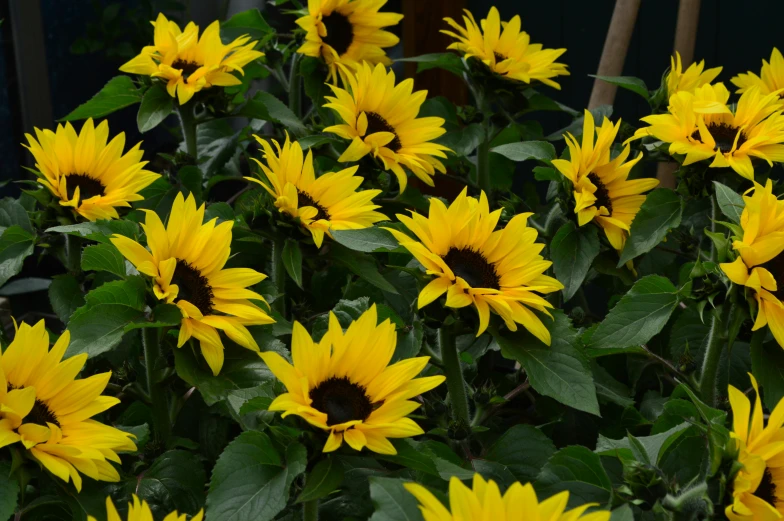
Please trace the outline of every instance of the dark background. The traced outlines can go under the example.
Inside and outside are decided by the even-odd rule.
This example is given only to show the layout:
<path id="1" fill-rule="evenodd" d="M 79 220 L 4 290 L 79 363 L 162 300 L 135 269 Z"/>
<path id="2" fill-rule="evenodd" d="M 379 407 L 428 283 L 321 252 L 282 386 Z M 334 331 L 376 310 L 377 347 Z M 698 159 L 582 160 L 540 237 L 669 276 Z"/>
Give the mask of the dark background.
<path id="1" fill-rule="evenodd" d="M 265 8 L 266 0 L 120 0 L 0 0 L 0 129 L 0 181 L 26 176 L 20 165 L 30 165 L 30 155 L 20 144 L 32 125 L 25 123 L 24 111 L 33 105 L 51 113 L 52 120 L 62 117 L 99 90 L 112 77 L 118 74 L 117 68 L 153 37 L 149 23 L 161 9 L 181 20 L 194 19 L 202 28 L 215 19 L 252 7 Z M 402 44 L 389 52 L 394 58 L 442 50 L 449 38 L 437 34 L 443 14 L 454 14 L 465 4 L 478 20 L 485 17 L 491 5 L 498 6 L 503 21 L 520 13 L 525 31 L 547 47 L 568 48 L 561 60 L 569 65 L 571 76 L 559 79 L 563 90 L 546 89 L 548 94 L 575 109 L 586 106 L 594 80 L 587 75 L 595 72 L 614 5 L 613 0 L 391 0 L 385 9 L 407 14 L 397 31 L 403 38 Z M 726 82 L 737 73 L 752 70 L 758 72 L 763 58 L 768 58 L 773 47 L 781 44 L 784 9 L 783 0 L 702 0 L 695 59 L 705 59 L 707 67 L 725 66 L 719 79 Z M 669 65 L 678 7 L 678 0 L 643 0 L 623 73 L 642 78 L 651 89 L 658 87 L 662 73 Z M 37 10 L 44 53 L 37 52 L 34 46 L 18 45 L 21 34 L 37 34 L 27 25 L 14 24 L 13 12 Z M 616 99 L 614 115 L 631 121 L 645 114 L 646 104 L 633 94 L 620 89 Z M 112 134 L 124 130 L 131 145 L 140 139 L 135 123 L 135 107 L 110 115 Z M 453 77 L 440 77 L 440 81 L 419 80 L 421 87 L 429 87 L 432 93 L 460 98 L 462 89 Z M 144 149 L 150 154 L 174 138 L 161 128 L 145 136 Z M 28 79 L 43 89 L 25 88 L 19 73 L 21 67 L 47 72 Z M 294 17 L 275 14 L 270 7 L 263 15 L 276 26 L 292 26 Z M 556 130 L 563 122 L 551 116 L 544 118 L 546 132 Z M 7 195 L 17 190 L 11 185 L 3 189 Z"/>

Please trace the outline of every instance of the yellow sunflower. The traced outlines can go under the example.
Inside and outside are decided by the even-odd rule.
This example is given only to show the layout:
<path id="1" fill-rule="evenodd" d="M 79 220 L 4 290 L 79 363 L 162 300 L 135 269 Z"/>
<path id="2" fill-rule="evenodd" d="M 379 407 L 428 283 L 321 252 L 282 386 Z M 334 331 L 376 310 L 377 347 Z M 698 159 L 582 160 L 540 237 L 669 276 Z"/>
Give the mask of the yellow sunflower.
<path id="1" fill-rule="evenodd" d="M 121 133 L 108 142 L 109 132 L 108 121 L 103 121 L 96 128 L 92 119 L 87 119 L 78 135 L 71 124 L 58 125 L 56 131 L 35 129 L 36 138 L 25 134 L 29 145 L 23 145 L 34 155 L 40 183 L 59 199 L 61 205 L 71 207 L 80 215 L 88 220 L 109 219 L 119 218 L 116 207 L 130 207 L 130 202 L 144 200 L 138 192 L 155 181 L 160 175 L 144 169 L 148 162 L 142 160 L 143 153 L 140 142 L 124 154 L 125 134 Z"/>
<path id="2" fill-rule="evenodd" d="M 230 86 L 242 83 L 232 72 L 244 74 L 243 67 L 252 61 L 264 56 L 262 52 L 253 50 L 257 43 L 251 40 L 249 35 L 242 36 L 227 44 L 222 43 L 220 33 L 220 23 L 216 21 L 209 25 L 199 38 L 199 27 L 190 21 L 183 32 L 178 25 L 160 13 L 154 23 L 154 45 L 144 47 L 141 53 L 120 67 L 123 72 L 161 78 L 165 83 L 170 96 L 177 97 L 181 105 L 187 103 L 195 93 L 213 86 Z"/>
<path id="3" fill-rule="evenodd" d="M 330 102 L 324 105 L 338 114 L 344 123 L 325 128 L 324 132 L 332 132 L 352 142 L 338 160 L 342 162 L 356 161 L 370 153 L 382 161 L 385 169 L 390 170 L 397 176 L 401 193 L 407 185 L 407 177 L 403 167 L 410 169 L 417 177 L 430 186 L 434 185 L 432 177 L 436 171 L 446 173 L 445 167 L 438 158 L 445 158 L 450 149 L 432 141 L 445 133 L 443 117 L 417 117 L 427 94 L 426 90 L 412 93 L 414 82 L 408 78 L 396 86 L 394 71 L 387 71 L 381 63 L 373 68 L 364 62 L 355 74 L 347 74 L 348 90 L 331 85 L 335 97 L 324 97 Z"/>
<path id="4" fill-rule="evenodd" d="M 529 519 L 539 521 L 609 521 L 611 515 L 610 511 L 598 511 L 586 513 L 587 509 L 599 505 L 590 503 L 571 510 L 566 510 L 570 492 L 564 491 L 540 502 L 532 485 L 516 482 L 502 495 L 497 484 L 491 480 L 486 481 L 478 474 L 474 474 L 472 489 L 468 488 L 456 477 L 452 477 L 449 484 L 449 496 L 450 506 L 448 510 L 427 488 L 415 483 L 406 483 L 405 487 L 420 503 L 419 507 L 426 521 L 477 521 L 481 520 L 504 521 L 517 521 L 523 519 Z"/>
<path id="5" fill-rule="evenodd" d="M 774 521 L 784 517 L 784 427 L 784 399 L 780 402 L 770 414 L 766 427 L 757 382 L 753 375 L 749 374 L 756 396 L 753 413 L 750 400 L 744 393 L 733 386 L 729 386 L 729 397 L 733 415 L 733 431 L 731 435 L 736 442 L 739 453 L 739 461 L 743 466 L 736 476 L 732 485 L 732 503 L 726 507 L 725 513 L 730 521 Z"/>
<path id="6" fill-rule="evenodd" d="M 353 71 L 362 63 L 390 65 L 391 61 L 383 49 L 395 46 L 399 41 L 398 37 L 382 28 L 397 25 L 403 19 L 403 14 L 378 12 L 386 4 L 386 0 L 308 0 L 308 14 L 300 18 L 295 22 L 306 31 L 305 42 L 296 52 L 316 58 L 323 58 L 329 69 L 328 81 L 336 82 L 339 75 L 345 74 L 340 64 Z"/>
<path id="7" fill-rule="evenodd" d="M 711 167 L 730 167 L 743 177 L 753 181 L 754 173 L 751 158 L 757 157 L 769 162 L 784 162 L 784 116 L 782 110 L 784 103 L 775 92 L 764 96 L 757 87 L 753 87 L 742 94 L 733 111 L 728 104 L 730 93 L 721 82 L 714 85 L 707 84 L 697 88 L 694 93 L 680 91 L 670 98 L 668 113 L 648 116 L 641 119 L 651 126 L 640 128 L 632 139 L 651 136 L 670 144 L 669 150 L 670 154 L 685 154 L 684 166 L 712 158 Z"/>
<path id="8" fill-rule="evenodd" d="M 244 178 L 262 185 L 275 199 L 275 205 L 280 211 L 298 219 L 302 225 L 309 230 L 317 247 L 321 247 L 325 233 L 331 236 L 330 230 L 345 230 L 371 227 L 374 223 L 389 219 L 375 210 L 380 207 L 371 202 L 382 190 L 356 191 L 363 181 L 362 177 L 356 176 L 357 166 L 315 177 L 312 153 L 310 149 L 303 162 L 303 152 L 299 143 L 289 141 L 288 134 L 282 149 L 277 141 L 273 140 L 274 150 L 268 141 L 254 136 L 263 148 L 267 166 L 253 158 L 263 171 L 269 183 L 250 177 Z"/>
<path id="9" fill-rule="evenodd" d="M 535 243 L 538 235 L 536 230 L 527 226 L 528 213 L 515 215 L 503 229 L 495 231 L 502 209 L 490 212 L 486 196 L 483 191 L 479 199 L 468 197 L 465 189 L 448 208 L 439 199 L 431 198 L 428 218 L 414 212 L 411 216 L 397 215 L 398 219 L 417 237 L 418 241 L 397 230 L 388 229 L 396 238 L 424 267 L 427 274 L 436 276 L 419 294 L 417 307 L 422 308 L 446 293 L 446 307 L 460 308 L 474 304 L 479 316 L 478 336 L 487 329 L 491 309 L 503 318 L 508 328 L 514 332 L 520 324 L 545 343 L 550 345 L 550 333 L 531 308 L 547 314 L 551 304 L 537 293 L 549 293 L 563 289 L 563 285 L 555 279 L 543 274 L 553 264 L 539 255 L 545 244 Z"/>
<path id="10" fill-rule="evenodd" d="M 552 79 L 558 76 L 568 76 L 567 65 L 555 62 L 567 49 L 543 49 L 542 44 L 532 44 L 528 33 L 521 31 L 521 18 L 517 14 L 508 22 L 501 22 L 499 12 L 496 7 L 491 7 L 487 18 L 477 23 L 472 13 L 466 9 L 463 19 L 465 27 L 461 26 L 451 18 L 444 19 L 456 32 L 445 30 L 440 31 L 458 40 L 448 47 L 464 54 L 466 58 L 474 57 L 482 62 L 492 71 L 507 78 L 529 84 L 538 81 L 560 90 L 560 85 Z"/>
<path id="11" fill-rule="evenodd" d="M 621 124 L 620 120 L 614 125 L 605 117 L 601 127 L 596 127 L 591 113 L 585 110 L 582 144 L 568 132 L 565 137 L 570 153 L 570 160 L 561 159 L 553 160 L 553 165 L 574 185 L 575 212 L 578 217 L 578 224 L 582 226 L 594 220 L 603 228 L 610 243 L 618 251 L 623 249 L 632 222 L 645 199 L 644 193 L 656 187 L 659 182 L 655 179 L 628 180 L 629 173 L 643 155 L 626 162 L 630 152 L 628 144 L 616 157 L 611 159 L 611 148 Z"/>
<path id="12" fill-rule="evenodd" d="M 703 60 L 698 63 L 693 63 L 684 71 L 680 54 L 676 51 L 674 57 L 671 57 L 671 67 L 665 81 L 667 85 L 668 98 L 681 91 L 693 92 L 700 86 L 711 83 L 722 72 L 722 67 L 718 67 L 705 70 L 705 61 Z"/>
<path id="13" fill-rule="evenodd" d="M 751 71 L 739 74 L 731 79 L 731 82 L 738 87 L 736 93 L 743 93 L 752 88 L 757 87 L 762 95 L 767 95 L 773 93 L 780 93 L 784 87 L 784 58 L 781 53 L 777 48 L 773 48 L 769 62 L 763 59 L 760 77 Z"/>
<path id="14" fill-rule="evenodd" d="M 741 237 L 735 237 L 733 248 L 740 254 L 733 263 L 720 263 L 721 268 L 733 283 L 749 288 L 754 291 L 757 304 L 757 314 L 753 330 L 758 330 L 767 324 L 780 346 L 784 347 L 784 269 L 784 203 L 772 193 L 772 183 L 769 179 L 764 187 L 757 183 L 743 198 L 745 203 L 740 222 L 743 233 Z"/>
<path id="15" fill-rule="evenodd" d="M 197 208 L 192 194 L 186 200 L 180 192 L 175 199 L 166 228 L 154 211 L 147 211 L 143 226 L 151 252 L 135 241 L 120 235 L 114 235 L 111 241 L 140 272 L 154 278 L 153 290 L 158 299 L 178 306 L 183 316 L 178 342 L 180 348 L 191 336 L 199 340 L 202 353 L 215 376 L 219 373 L 224 361 L 224 347 L 217 330 L 221 330 L 233 341 L 250 350 L 259 351 L 258 344 L 245 326 L 269 324 L 275 322 L 266 312 L 252 301 L 265 302 L 261 295 L 247 288 L 264 280 L 267 276 L 249 268 L 223 268 L 229 257 L 233 222 L 229 220 L 216 225 L 217 217 L 203 224 L 205 204 Z"/>
<path id="16" fill-rule="evenodd" d="M 128 511 L 126 521 L 155 521 L 151 509 L 146 501 L 141 501 L 136 494 L 132 494 L 133 502 L 128 504 Z M 107 521 L 122 521 L 123 518 L 120 516 L 110 497 L 106 498 Z M 186 521 L 187 517 L 185 514 L 180 515 L 175 511 L 167 515 L 163 521 Z M 192 517 L 190 521 L 202 521 L 203 517 L 203 510 Z M 98 521 L 92 516 L 88 516 L 88 521 Z"/>
<path id="17" fill-rule="evenodd" d="M 279 380 L 286 386 L 288 392 L 277 397 L 269 407 L 270 411 L 283 411 L 283 417 L 290 415 L 300 416 L 312 425 L 329 432 L 323 452 L 335 451 L 344 441 L 355 450 L 367 449 L 382 454 L 396 454 L 396 450 L 388 438 L 403 438 L 423 434 L 423 430 L 407 416 L 421 405 L 411 399 L 438 386 L 446 379 L 442 376 L 415 378 L 427 365 L 429 357 L 410 358 L 388 365 L 395 351 L 397 337 L 394 324 L 387 319 L 379 325 L 375 304 L 344 331 L 334 314 L 330 313 L 328 330 L 320 342 L 315 342 L 301 324 L 294 322 L 291 352 L 293 365 L 274 352 L 261 352 L 260 356 Z"/>
<path id="18" fill-rule="evenodd" d="M 119 451 L 135 452 L 136 448 L 129 434 L 91 419 L 91 418 L 121 402 L 116 398 L 101 395 L 112 375 L 108 372 L 78 380 L 74 379 L 86 363 L 87 353 L 62 360 L 69 343 L 71 334 L 65 330 L 50 351 L 48 335 L 43 319 L 32 327 L 24 323 L 18 329 L 13 341 L 0 357 L 0 438 L 2 445 L 20 441 L 29 455 L 55 476 L 67 482 L 72 480 L 78 491 L 82 486 L 82 474 L 101 481 L 117 482 L 121 478 L 110 462 L 120 463 Z"/>

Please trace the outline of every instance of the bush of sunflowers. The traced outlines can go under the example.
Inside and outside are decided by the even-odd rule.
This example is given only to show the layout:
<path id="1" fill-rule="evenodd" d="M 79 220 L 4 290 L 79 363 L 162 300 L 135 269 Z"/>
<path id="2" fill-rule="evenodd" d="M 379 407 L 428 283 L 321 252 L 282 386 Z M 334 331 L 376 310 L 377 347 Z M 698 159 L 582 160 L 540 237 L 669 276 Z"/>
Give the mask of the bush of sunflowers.
<path id="1" fill-rule="evenodd" d="M 784 291 L 784 186 L 784 59 L 776 49 L 760 69 L 720 82 L 721 68 L 683 64 L 677 55 L 654 91 L 634 77 L 601 78 L 647 100 L 651 115 L 623 124 L 608 106 L 576 111 L 549 98 L 569 74 L 564 51 L 531 42 L 518 17 L 502 21 L 497 10 L 444 20 L 442 30 L 455 42 L 441 53 L 404 58 L 422 70 L 444 68 L 470 91 L 471 104 L 461 107 L 417 89 L 393 71 L 386 50 L 399 42 L 390 30 L 403 16 L 384 10 L 385 0 L 280 1 L 281 16 L 296 19 L 296 32 L 279 33 L 254 9 L 204 27 L 158 15 L 145 46 L 96 94 L 59 121 L 25 136 L 35 167 L 19 174 L 22 196 L 0 200 L 0 285 L 11 306 L 0 354 L 0 520 L 393 521 L 569 521 L 695 520 L 768 521 L 784 518 Z M 105 117 L 119 110 L 136 111 L 140 133 L 163 127 L 179 137 L 179 148 L 154 157 L 110 127 Z M 555 110 L 573 121 L 565 128 L 544 129 L 538 117 Z M 676 188 L 658 187 L 657 165 L 670 163 Z"/>

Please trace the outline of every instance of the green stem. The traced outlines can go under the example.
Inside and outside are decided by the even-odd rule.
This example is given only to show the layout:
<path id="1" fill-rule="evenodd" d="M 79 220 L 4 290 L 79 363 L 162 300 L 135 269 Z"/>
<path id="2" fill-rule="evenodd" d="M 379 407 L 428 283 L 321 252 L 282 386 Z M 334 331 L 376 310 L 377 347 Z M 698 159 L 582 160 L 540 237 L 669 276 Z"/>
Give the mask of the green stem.
<path id="1" fill-rule="evenodd" d="M 477 183 L 480 189 L 483 190 L 488 197 L 490 196 L 491 186 L 489 159 L 490 139 L 488 129 L 485 127 L 485 137 L 483 141 L 477 148 Z"/>
<path id="2" fill-rule="evenodd" d="M 316 499 L 314 500 L 308 501 L 303 504 L 303 521 L 318 521 L 318 500 Z"/>
<path id="3" fill-rule="evenodd" d="M 469 421 L 469 408 L 465 382 L 457 348 L 455 336 L 448 326 L 444 326 L 438 330 L 438 338 L 443 364 L 452 410 L 452 415 L 454 420 L 462 424 L 468 425 Z"/>
<path id="4" fill-rule="evenodd" d="M 716 232 L 716 222 L 718 214 L 717 202 L 715 196 L 710 197 L 711 203 L 711 232 L 714 233 Z M 711 246 L 710 259 L 711 261 L 715 262 L 718 254 L 716 246 L 713 240 L 710 241 Z"/>
<path id="5" fill-rule="evenodd" d="M 65 252 L 66 268 L 73 273 L 79 273 L 81 269 L 81 248 L 82 242 L 80 237 L 74 236 L 66 233 L 65 238 Z"/>
<path id="6" fill-rule="evenodd" d="M 196 131 L 197 123 L 194 114 L 194 103 L 187 103 L 184 105 L 178 105 L 178 112 L 180 119 L 187 153 L 196 160 L 198 152 L 197 150 Z"/>
<path id="7" fill-rule="evenodd" d="M 295 52 L 292 57 L 289 76 L 289 107 L 295 115 L 299 118 L 301 117 L 302 77 L 299 72 L 300 54 Z"/>
<path id="8" fill-rule="evenodd" d="M 281 237 L 276 237 L 273 243 L 272 254 L 272 277 L 277 291 L 277 295 L 273 305 L 282 317 L 286 318 L 286 298 L 285 289 L 287 276 L 283 259 L 283 252 L 285 239 Z"/>
<path id="9" fill-rule="evenodd" d="M 162 384 L 156 379 L 156 368 L 163 358 L 161 354 L 159 328 L 144 328 L 142 334 L 149 397 L 151 401 L 154 431 L 156 439 L 165 445 L 171 432 L 171 424 L 166 394 Z"/>
<path id="10" fill-rule="evenodd" d="M 707 341 L 707 345 L 703 362 L 700 379 L 699 389 L 702 400 L 708 405 L 712 407 L 716 405 L 718 371 L 721 357 L 726 341 L 726 324 L 730 303 L 726 301 L 720 314 L 717 310 L 713 310 L 711 324 Z"/>

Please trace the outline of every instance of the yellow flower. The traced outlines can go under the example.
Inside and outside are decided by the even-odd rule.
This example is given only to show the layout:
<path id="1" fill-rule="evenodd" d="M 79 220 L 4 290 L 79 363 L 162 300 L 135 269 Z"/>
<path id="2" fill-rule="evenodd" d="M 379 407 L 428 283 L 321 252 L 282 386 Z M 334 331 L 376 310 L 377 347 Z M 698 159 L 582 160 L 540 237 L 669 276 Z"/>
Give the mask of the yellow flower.
<path id="1" fill-rule="evenodd" d="M 587 509 L 598 505 L 589 503 L 571 510 L 566 510 L 570 492 L 564 491 L 540 502 L 532 485 L 516 482 L 502 495 L 496 483 L 491 480 L 486 481 L 478 474 L 474 474 L 473 486 L 470 490 L 456 477 L 452 477 L 449 484 L 449 493 L 450 509 L 446 508 L 433 494 L 424 487 L 415 483 L 406 483 L 405 487 L 420 503 L 419 507 L 426 521 L 478 521 L 482 520 L 503 521 L 518 521 L 522 519 L 541 521 L 609 521 L 611 515 L 610 511 L 596 511 L 592 513 L 585 513 Z"/>
<path id="2" fill-rule="evenodd" d="M 312 425 L 330 433 L 323 450 L 329 452 L 336 450 L 344 441 L 355 450 L 367 449 L 382 454 L 396 454 L 396 450 L 388 438 L 403 438 L 423 434 L 423 430 L 407 416 L 421 405 L 411 399 L 440 385 L 446 379 L 442 376 L 415 378 L 427 365 L 429 357 L 410 358 L 389 365 L 395 350 L 397 336 L 394 325 L 387 319 L 379 325 L 375 304 L 344 331 L 334 314 L 330 313 L 328 330 L 320 342 L 314 342 L 303 326 L 295 321 L 293 328 L 291 354 L 293 365 L 274 352 L 263 352 L 259 354 L 273 373 L 286 387 L 288 392 L 277 397 L 269 407 L 270 411 L 283 411 L 283 417 L 290 415 L 300 416 Z"/>
<path id="3" fill-rule="evenodd" d="M 389 219 L 384 215 L 375 211 L 380 206 L 372 204 L 372 200 L 381 190 L 356 191 L 363 181 L 362 177 L 356 176 L 357 166 L 315 177 L 311 150 L 303 160 L 303 152 L 299 143 L 289 141 L 288 134 L 282 149 L 277 141 L 273 140 L 275 151 L 267 140 L 254 136 L 263 148 L 267 166 L 253 158 L 263 171 L 269 183 L 250 177 L 244 178 L 262 185 L 275 199 L 275 205 L 280 211 L 300 220 L 301 224 L 309 230 L 317 247 L 321 247 L 325 233 L 331 236 L 330 230 L 343 230 L 367 228 L 380 221 Z"/>
<path id="4" fill-rule="evenodd" d="M 242 36 L 227 44 L 222 43 L 220 35 L 220 23 L 216 21 L 209 25 L 199 38 L 199 27 L 192 22 L 188 23 L 183 32 L 175 22 L 168 20 L 161 12 L 153 23 L 154 29 L 154 45 L 144 47 L 141 53 L 119 68 L 123 72 L 160 78 L 165 81 L 169 95 L 177 97 L 181 105 L 187 103 L 195 93 L 213 86 L 230 86 L 242 83 L 232 72 L 244 74 L 243 67 L 252 61 L 264 56 L 264 53 L 253 50 L 257 42 L 251 41 L 249 35 Z"/>
<path id="5" fill-rule="evenodd" d="M 142 501 L 133 493 L 133 502 L 128 505 L 129 509 L 126 519 L 128 521 L 154 521 L 151 509 L 146 501 Z M 122 521 L 122 517 L 120 516 L 110 497 L 106 498 L 107 521 Z M 174 511 L 167 515 L 163 521 L 186 521 L 186 514 L 181 515 Z M 191 518 L 191 521 L 202 521 L 203 517 L 203 511 L 201 511 Z M 92 516 L 88 516 L 88 521 L 98 521 Z"/>
<path id="6" fill-rule="evenodd" d="M 330 102 L 324 105 L 338 114 L 344 123 L 325 128 L 324 132 L 331 132 L 352 141 L 350 145 L 339 158 L 340 162 L 356 161 L 370 153 L 381 160 L 385 168 L 392 171 L 397 177 L 401 192 L 406 189 L 407 179 L 403 166 L 409 168 L 417 177 L 430 186 L 434 185 L 432 177 L 436 170 L 446 174 L 445 166 L 436 158 L 446 158 L 445 152 L 451 152 L 449 148 L 431 141 L 446 133 L 443 117 L 417 117 L 421 106 L 427 96 L 427 91 L 412 92 L 414 84 L 413 79 L 407 79 L 396 86 L 394 71 L 387 71 L 381 63 L 373 68 L 365 62 L 359 68 L 357 74 L 347 74 L 349 91 L 330 84 L 335 96 L 325 98 Z"/>
<path id="7" fill-rule="evenodd" d="M 611 160 L 611 148 L 621 124 L 620 119 L 615 126 L 605 117 L 601 127 L 596 127 L 591 113 L 586 110 L 583 124 L 582 145 L 569 132 L 565 136 L 570 153 L 570 160 L 558 159 L 551 162 L 574 185 L 575 212 L 578 216 L 578 224 L 582 226 L 594 220 L 603 228 L 610 243 L 617 251 L 623 249 L 632 222 L 645 199 L 643 193 L 657 186 L 659 182 L 655 179 L 627 180 L 629 173 L 643 155 L 626 162 L 631 150 L 627 144 L 621 153 Z"/>
<path id="8" fill-rule="evenodd" d="M 784 58 L 779 50 L 774 47 L 771 54 L 770 62 L 763 59 L 761 71 L 761 77 L 750 71 L 746 73 L 742 73 L 732 78 L 731 82 L 738 87 L 736 93 L 743 93 L 756 86 L 762 95 L 774 93 L 780 93 L 784 86 Z"/>
<path id="9" fill-rule="evenodd" d="M 391 61 L 386 55 L 384 48 L 392 47 L 398 44 L 400 38 L 382 28 L 397 25 L 403 17 L 403 14 L 378 12 L 386 4 L 386 0 L 308 0 L 308 14 L 300 18 L 295 22 L 306 31 L 305 42 L 296 52 L 316 58 L 323 58 L 329 69 L 328 81 L 336 82 L 339 75 L 346 75 L 341 64 L 354 72 L 364 61 L 370 64 L 391 65 Z"/>
<path id="10" fill-rule="evenodd" d="M 729 385 L 729 397 L 733 415 L 733 431 L 731 435 L 736 442 L 739 453 L 739 461 L 743 466 L 736 476 L 732 485 L 732 503 L 726 507 L 725 514 L 730 521 L 771 521 L 781 519 L 784 514 L 784 399 L 780 402 L 771 413 L 766 427 L 756 379 L 749 373 L 756 395 L 753 413 L 750 401 L 743 392 Z"/>
<path id="11" fill-rule="evenodd" d="M 692 63 L 684 72 L 680 55 L 676 50 L 675 57 L 671 57 L 671 67 L 666 79 L 668 94 L 668 98 L 681 91 L 693 92 L 700 86 L 711 83 L 722 71 L 722 67 L 718 67 L 704 70 L 705 64 L 704 59 L 698 63 Z"/>
<path id="12" fill-rule="evenodd" d="M 769 162 L 784 162 L 784 116 L 782 112 L 784 104 L 776 93 L 764 95 L 754 86 L 742 94 L 734 111 L 728 106 L 729 92 L 721 82 L 714 85 L 707 84 L 697 88 L 694 93 L 682 91 L 670 98 L 668 113 L 648 116 L 641 119 L 651 126 L 638 129 L 633 139 L 650 136 L 670 144 L 669 153 L 686 155 L 683 165 L 687 165 L 712 158 L 711 167 L 730 167 L 743 177 L 753 181 L 754 173 L 751 158 L 757 157 Z"/>
<path id="13" fill-rule="evenodd" d="M 110 240 L 139 272 L 154 278 L 153 290 L 158 299 L 178 306 L 183 316 L 178 342 L 180 348 L 191 336 L 199 340 L 202 353 L 215 376 L 219 373 L 224 361 L 224 347 L 217 330 L 222 330 L 233 341 L 250 350 L 259 351 L 258 344 L 245 326 L 270 324 L 275 321 L 252 300 L 265 302 L 261 295 L 247 288 L 264 280 L 267 276 L 249 268 L 223 268 L 231 253 L 232 220 L 216 224 L 217 218 L 203 224 L 205 204 L 197 208 L 192 194 L 186 200 L 180 192 L 175 199 L 166 228 L 154 211 L 147 211 L 143 226 L 151 252 L 131 239 L 120 235 L 114 235 Z"/>
<path id="14" fill-rule="evenodd" d="M 566 64 L 555 62 L 567 49 L 543 49 L 543 45 L 530 43 L 530 35 L 521 29 L 521 18 L 517 14 L 508 22 L 501 22 L 499 13 L 496 7 L 491 7 L 487 18 L 477 23 L 472 13 L 466 9 L 464 18 L 465 28 L 450 18 L 443 19 L 457 32 L 446 30 L 440 31 L 458 40 L 447 48 L 463 52 L 466 58 L 474 57 L 482 62 L 492 71 L 507 78 L 529 84 L 538 81 L 560 90 L 560 86 L 553 78 L 569 75 Z"/>
<path id="15" fill-rule="evenodd" d="M 536 243 L 537 231 L 527 226 L 528 213 L 515 215 L 502 230 L 495 230 L 501 213 L 500 209 L 490 213 L 486 196 L 483 191 L 479 199 L 468 197 L 465 189 L 448 208 L 439 199 L 431 198 L 428 218 L 413 212 L 411 216 L 397 215 L 398 219 L 417 237 L 418 241 L 399 231 L 388 229 L 397 239 L 424 267 L 427 274 L 436 276 L 419 294 L 417 307 L 422 308 L 446 293 L 446 306 L 456 308 L 475 305 L 479 318 L 478 336 L 487 328 L 491 309 L 503 318 L 508 328 L 514 332 L 520 323 L 544 343 L 550 345 L 550 333 L 531 308 L 549 315 L 548 309 L 553 305 L 536 293 L 549 293 L 563 289 L 563 285 L 555 279 L 543 274 L 552 264 L 539 254 L 545 245 Z"/>
<path id="16" fill-rule="evenodd" d="M 107 121 L 101 122 L 96 129 L 92 119 L 87 119 L 78 135 L 71 124 L 58 125 L 56 131 L 34 129 L 37 139 L 25 133 L 29 145 L 24 145 L 34 156 L 39 173 L 39 182 L 60 200 L 60 205 L 71 207 L 84 218 L 91 220 L 119 218 L 116 207 L 130 207 L 130 202 L 144 200 L 138 192 L 155 181 L 160 175 L 144 169 L 148 161 L 142 161 L 143 152 L 138 143 L 124 155 L 125 134 L 121 133 L 106 144 L 110 133 Z"/>
<path id="17" fill-rule="evenodd" d="M 780 346 L 784 347 L 784 287 L 784 216 L 784 201 L 778 200 L 772 192 L 772 183 L 769 179 L 765 186 L 755 183 L 752 194 L 743 196 L 745 204 L 740 223 L 743 233 L 741 237 L 736 237 L 732 247 L 740 254 L 733 263 L 723 263 L 719 266 L 733 283 L 753 289 L 758 306 L 757 314 L 753 330 L 758 330 L 767 324 Z M 782 288 L 777 288 L 780 283 Z"/>
<path id="18" fill-rule="evenodd" d="M 79 380 L 74 379 L 87 361 L 87 353 L 62 360 L 69 343 L 71 335 L 66 330 L 50 351 L 48 334 L 42 319 L 34 327 L 23 323 L 18 329 L 13 341 L 0 357 L 0 446 L 21 442 L 29 455 L 55 476 L 67 482 L 72 480 L 77 490 L 81 490 L 83 474 L 100 481 L 119 482 L 120 476 L 110 462 L 120 463 L 119 451 L 135 451 L 136 447 L 129 434 L 91 419 L 94 416 L 121 402 L 116 398 L 101 395 L 111 377 L 110 371 Z"/>

